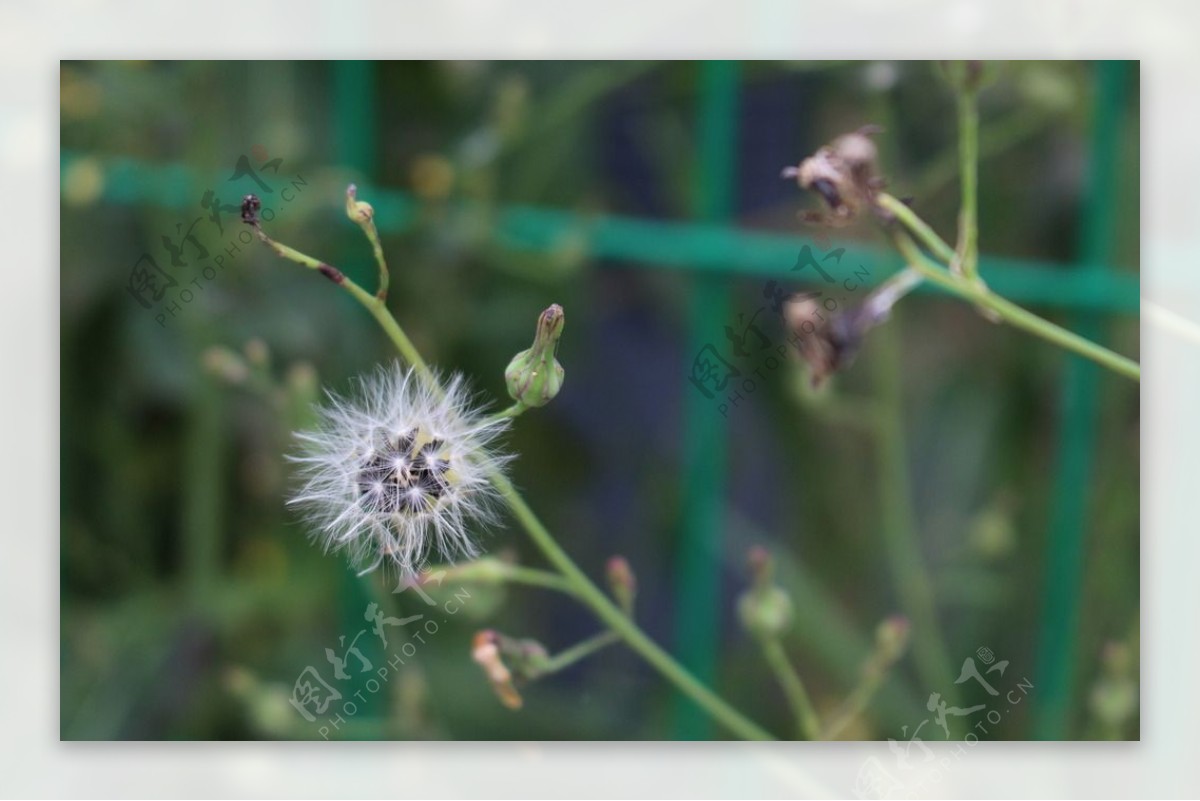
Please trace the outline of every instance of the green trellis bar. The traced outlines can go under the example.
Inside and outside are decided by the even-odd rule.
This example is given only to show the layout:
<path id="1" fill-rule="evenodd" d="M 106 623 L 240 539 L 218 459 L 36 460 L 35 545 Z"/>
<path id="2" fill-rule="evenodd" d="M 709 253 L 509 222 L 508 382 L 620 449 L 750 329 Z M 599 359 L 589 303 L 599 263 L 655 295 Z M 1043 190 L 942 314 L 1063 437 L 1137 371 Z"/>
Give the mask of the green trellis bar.
<path id="1" fill-rule="evenodd" d="M 1058 462 L 1049 525 L 1034 702 L 1034 739 L 1060 740 L 1066 735 L 1075 700 L 1076 673 L 1079 666 L 1079 613 L 1083 600 L 1083 580 L 1093 459 L 1099 411 L 1098 394 L 1101 371 L 1090 361 L 1068 354 L 1059 412 Z M 1126 71 L 1124 62 L 1109 61 L 1096 64 L 1095 110 L 1093 114 L 1088 176 L 1079 251 L 1081 264 L 1072 270 L 1087 281 L 1101 281 L 1108 271 L 1104 264 L 1113 249 L 1117 214 L 1116 165 L 1120 150 L 1119 129 Z M 1069 326 L 1083 336 L 1101 343 L 1105 330 L 1104 321 L 1094 313 L 1072 315 Z"/>
<path id="2" fill-rule="evenodd" d="M 339 162 L 363 176 L 372 176 L 376 162 L 375 145 L 374 65 L 368 61 L 338 61 L 333 66 L 333 82 L 331 123 L 334 151 Z M 348 644 L 367 624 L 364 612 L 374 598 L 363 582 L 377 580 L 376 575 L 358 579 L 351 570 L 345 570 L 340 588 L 340 635 Z M 388 723 L 386 716 L 385 693 L 363 693 L 353 699 L 359 708 L 355 715 L 359 721 L 382 721 L 385 730 Z M 389 657 L 369 629 L 367 635 L 358 640 L 357 647 L 375 665 L 383 664 Z M 341 302 L 351 303 L 342 293 L 337 293 Z M 375 738 L 375 731 L 369 730 L 368 737 Z"/>
<path id="3" fill-rule="evenodd" d="M 685 382 L 683 386 L 682 484 L 674 612 L 676 653 L 681 662 L 709 687 L 715 685 L 721 614 L 719 584 L 725 505 L 727 449 L 727 427 L 713 404 Z M 695 217 L 711 223 L 727 221 L 733 210 L 737 124 L 738 66 L 736 62 L 716 61 L 701 64 L 695 197 Z M 730 315 L 729 282 L 725 275 L 710 273 L 691 276 L 689 335 L 681 375 L 688 374 L 693 356 L 708 343 Z M 709 739 L 712 733 L 711 721 L 696 705 L 678 694 L 675 699 L 673 728 L 676 739 L 689 740 Z"/>
<path id="4" fill-rule="evenodd" d="M 626 267 L 720 273 L 753 277 L 796 276 L 790 270 L 802 246 L 818 247 L 812 238 L 751 231 L 713 223 L 648 221 L 613 215 L 585 215 L 559 209 L 514 205 L 499 208 L 494 233 L 497 241 L 518 250 L 547 251 L 571 235 L 585 234 L 589 256 L 622 261 Z M 1140 309 L 1140 287 L 1138 274 L 1110 269 L 1085 273 L 1058 262 L 985 256 L 979 262 L 991 288 L 1017 303 L 1072 309 L 1081 309 L 1137 315 Z M 103 178 L 102 200 L 124 204 L 146 203 L 186 211 L 193 211 L 206 188 L 222 184 L 229 175 L 215 170 L 205 178 L 175 164 L 158 164 L 119 157 L 98 158 L 64 151 L 59 161 L 64 182 L 74 164 L 86 158 L 98 162 Z M 380 187 L 360 186 L 360 197 L 370 197 L 381 232 L 395 235 L 410 229 L 416 223 L 418 204 L 408 193 Z M 871 269 L 870 283 L 882 280 L 894 269 L 895 259 L 884 251 L 856 243 L 838 243 L 846 248 L 844 259 Z M 331 217 L 343 218 L 342 186 L 337 186 L 330 197 L 313 202 L 327 203 Z M 112 265 L 113 270 L 127 269 L 137 258 L 136 248 L 131 248 L 129 265 Z M 927 286 L 917 290 L 940 294 L 940 290 Z M 346 181 L 361 176 L 346 174 Z"/>

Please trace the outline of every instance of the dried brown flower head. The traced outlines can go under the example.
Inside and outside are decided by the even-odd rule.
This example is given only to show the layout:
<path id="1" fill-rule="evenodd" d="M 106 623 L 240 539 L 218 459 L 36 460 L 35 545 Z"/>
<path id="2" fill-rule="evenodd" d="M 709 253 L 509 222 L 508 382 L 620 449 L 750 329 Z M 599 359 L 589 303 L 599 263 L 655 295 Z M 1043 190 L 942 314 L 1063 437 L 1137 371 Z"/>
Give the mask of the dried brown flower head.
<path id="1" fill-rule="evenodd" d="M 793 334 L 791 341 L 796 345 L 800 355 L 810 367 L 812 387 L 817 388 L 834 373 L 849 366 L 860 348 L 868 331 L 886 321 L 893 305 L 920 282 L 920 276 L 911 270 L 903 270 L 874 289 L 860 304 L 843 309 L 829 309 L 821 299 L 820 293 L 795 293 L 783 303 L 783 314 L 786 326 Z"/>
<path id="2" fill-rule="evenodd" d="M 845 225 L 865 210 L 874 206 L 874 196 L 885 184 L 877 169 L 878 151 L 870 136 L 882 131 L 879 127 L 869 125 L 838 137 L 796 166 L 783 169 L 783 177 L 796 179 L 802 189 L 818 192 L 831 210 L 828 216 L 813 212 L 805 216 L 811 221 L 834 225 Z"/>

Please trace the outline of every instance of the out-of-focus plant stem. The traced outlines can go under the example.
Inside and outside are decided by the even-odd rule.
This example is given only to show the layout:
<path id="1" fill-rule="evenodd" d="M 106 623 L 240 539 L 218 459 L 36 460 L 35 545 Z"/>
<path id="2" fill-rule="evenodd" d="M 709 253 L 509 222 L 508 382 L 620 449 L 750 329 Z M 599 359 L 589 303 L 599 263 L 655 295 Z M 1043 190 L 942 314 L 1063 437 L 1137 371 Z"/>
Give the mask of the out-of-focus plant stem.
<path id="1" fill-rule="evenodd" d="M 914 520 L 903 424 L 897 321 L 893 319 L 887 336 L 879 337 L 879 348 L 874 359 L 876 383 L 880 397 L 876 448 L 880 485 L 881 527 L 887 558 L 896 584 L 901 607 L 912 622 L 914 660 L 921 680 L 932 691 L 937 691 L 948 697 L 953 691 L 949 657 L 940 629 L 932 590 L 933 582 L 926 568 Z"/>
<path id="2" fill-rule="evenodd" d="M 778 637 L 765 637 L 760 639 L 760 643 L 764 657 L 783 689 L 796 721 L 798 736 L 808 740 L 820 739 L 821 724 L 801 679 L 788 657 Z"/>
<path id="3" fill-rule="evenodd" d="M 977 92 L 970 88 L 963 88 L 956 93 L 959 135 L 959 164 L 961 195 L 958 238 L 955 261 L 951 263 L 964 278 L 973 282 L 978 276 L 978 221 L 977 217 L 978 195 L 978 142 L 979 122 Z"/>
<path id="4" fill-rule="evenodd" d="M 609 645 L 620 641 L 620 636 L 614 631 L 608 630 L 588 638 L 548 658 L 538 675 L 544 675 L 560 671 L 578 662 L 599 650 Z"/>
<path id="5" fill-rule="evenodd" d="M 1140 383 L 1140 367 L 1138 363 L 1048 321 L 996 294 L 976 280 L 970 280 L 950 272 L 920 251 L 909 232 L 937 257 L 945 259 L 948 255 L 953 259 L 954 251 L 913 212 L 901 201 L 882 192 L 876 199 L 881 208 L 893 214 L 907 231 L 893 230 L 893 240 L 909 266 L 918 271 L 927 279 L 946 290 L 993 312 L 1003 320 L 1061 347 L 1084 356 L 1117 373 Z"/>

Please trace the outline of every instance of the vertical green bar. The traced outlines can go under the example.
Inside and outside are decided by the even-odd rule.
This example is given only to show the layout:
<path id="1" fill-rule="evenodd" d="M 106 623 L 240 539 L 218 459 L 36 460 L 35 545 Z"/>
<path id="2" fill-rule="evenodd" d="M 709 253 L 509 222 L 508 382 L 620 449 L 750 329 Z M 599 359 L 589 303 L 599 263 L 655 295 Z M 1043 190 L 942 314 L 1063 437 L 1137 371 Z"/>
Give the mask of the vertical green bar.
<path id="1" fill-rule="evenodd" d="M 333 128 L 335 152 L 341 164 L 369 176 L 375 167 L 374 65 L 368 61 L 340 61 L 334 63 L 334 107 Z"/>
<path id="2" fill-rule="evenodd" d="M 685 383 L 683 447 L 682 535 L 680 539 L 676 596 L 676 649 L 679 660 L 703 682 L 711 686 L 715 680 L 720 613 L 719 582 L 727 453 L 726 426 L 713 401 Z M 695 208 L 696 217 L 706 222 L 728 221 L 733 208 L 739 67 L 736 62 L 718 61 L 701 64 Z M 730 315 L 727 280 L 715 274 L 692 277 L 687 363 L 689 371 L 693 356 L 712 341 Z M 707 739 L 712 736 L 711 722 L 699 708 L 681 695 L 674 700 L 673 730 L 677 740 Z"/>
<path id="3" fill-rule="evenodd" d="M 338 163 L 369 179 L 374 175 L 375 154 L 374 65 L 367 61 L 340 61 L 333 64 L 333 139 Z M 341 634 L 348 644 L 366 624 L 364 613 L 373 598 L 364 581 L 380 580 L 380 576 L 370 575 L 360 579 L 347 570 L 341 592 Z M 359 721 L 377 720 L 387 713 L 383 701 L 387 693 L 363 693 L 356 716 Z M 383 664 L 386 658 L 377 638 L 369 634 L 358 640 L 359 649 L 375 665 Z M 359 731 L 380 731 L 379 727 L 363 726 Z M 364 239 L 363 248 L 369 247 Z"/>
<path id="4" fill-rule="evenodd" d="M 1082 599 L 1083 569 L 1086 556 L 1085 538 L 1098 413 L 1097 390 L 1100 373 L 1096 364 L 1076 356 L 1068 356 L 1060 412 L 1059 455 L 1051 513 L 1050 534 L 1043 593 L 1043 613 L 1038 651 L 1033 738 L 1041 740 L 1061 740 L 1066 736 L 1075 694 L 1075 675 L 1078 662 L 1078 620 Z M 1080 269 L 1098 274 L 1111 262 L 1117 209 L 1116 174 L 1125 73 L 1124 62 L 1098 62 L 1087 188 L 1079 248 Z M 1096 342 L 1104 335 L 1103 319 L 1096 313 L 1079 313 L 1070 320 L 1067 327 Z"/>

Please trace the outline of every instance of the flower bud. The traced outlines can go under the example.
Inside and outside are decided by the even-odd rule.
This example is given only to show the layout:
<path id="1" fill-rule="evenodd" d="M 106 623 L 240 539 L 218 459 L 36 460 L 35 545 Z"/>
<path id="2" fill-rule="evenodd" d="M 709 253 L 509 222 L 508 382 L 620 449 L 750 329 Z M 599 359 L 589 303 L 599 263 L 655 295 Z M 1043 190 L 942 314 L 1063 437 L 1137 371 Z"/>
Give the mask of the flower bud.
<path id="1" fill-rule="evenodd" d="M 622 609 L 627 613 L 631 613 L 636 593 L 636 579 L 627 560 L 622 556 L 614 556 L 608 560 L 606 567 L 607 580 L 613 595 Z"/>
<path id="2" fill-rule="evenodd" d="M 555 357 L 558 343 L 565 321 L 564 313 L 561 306 L 554 304 L 540 314 L 535 339 L 532 347 L 517 354 L 510 362 L 505 372 L 506 383 L 511 397 L 519 403 L 527 407 L 541 407 L 558 394 L 564 379 L 564 370 Z"/>
<path id="3" fill-rule="evenodd" d="M 750 552 L 748 560 L 752 577 L 752 585 L 738 600 L 738 610 L 742 625 L 754 636 L 764 638 L 779 637 L 790 625 L 793 618 L 793 605 L 790 597 L 785 590 L 772 582 L 773 562 L 765 549 L 756 546 Z"/>
<path id="4" fill-rule="evenodd" d="M 477 633 L 473 639 L 471 654 L 473 660 L 479 664 L 497 696 L 503 705 L 510 709 L 520 709 L 523 705 L 523 700 L 513 684 L 512 674 L 501 657 L 498 634 L 491 630 L 485 630 Z"/>
<path id="5" fill-rule="evenodd" d="M 227 348 L 219 346 L 212 346 L 205 351 L 202 358 L 205 369 L 222 380 L 233 385 L 243 384 L 249 378 L 249 370 L 247 364 L 238 354 Z"/>
<path id="6" fill-rule="evenodd" d="M 907 618 L 901 615 L 892 615 L 885 619 L 877 626 L 875 634 L 876 644 L 876 652 L 881 662 L 886 665 L 890 665 L 897 661 L 903 654 L 907 647 L 911 630 L 911 623 Z"/>
<path id="7" fill-rule="evenodd" d="M 360 225 L 369 222 L 373 219 L 374 213 L 373 207 L 369 203 L 356 200 L 357 186 L 351 183 L 346 192 L 346 213 L 348 218 L 353 222 Z"/>
<path id="8" fill-rule="evenodd" d="M 976 60 L 959 60 L 957 61 L 937 61 L 937 68 L 942 77 L 958 92 L 974 93 L 985 87 L 994 80 L 997 66 L 991 62 Z"/>

